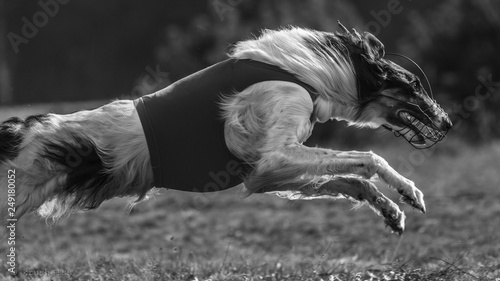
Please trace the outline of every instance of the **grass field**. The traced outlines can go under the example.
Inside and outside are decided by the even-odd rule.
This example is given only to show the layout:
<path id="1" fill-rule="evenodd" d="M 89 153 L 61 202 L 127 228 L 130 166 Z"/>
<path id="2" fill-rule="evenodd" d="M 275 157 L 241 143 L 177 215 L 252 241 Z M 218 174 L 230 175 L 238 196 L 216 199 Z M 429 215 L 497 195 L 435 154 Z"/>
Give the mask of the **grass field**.
<path id="1" fill-rule="evenodd" d="M 255 195 L 241 200 L 237 189 L 203 196 L 175 191 L 164 191 L 156 197 L 138 205 L 128 214 L 126 200 L 118 199 L 107 202 L 96 211 L 75 214 L 55 224 L 45 221 L 34 215 L 26 216 L 17 226 L 18 277 L 10 277 L 3 265 L 0 275 L 9 280 L 277 280 L 500 280 L 500 143 L 491 143 L 476 148 L 454 143 L 452 134 L 431 153 L 413 150 L 399 138 L 394 146 L 369 147 L 386 158 L 393 167 L 416 182 L 425 195 L 427 210 L 426 216 L 402 205 L 407 215 L 406 230 L 401 237 L 391 233 L 377 216 L 366 205 L 354 211 L 350 202 L 345 200 L 288 201 L 269 195 Z M 379 182 L 380 190 L 394 200 L 398 200 L 398 194 Z M 2 243 L 0 260 L 5 264 L 5 243 Z M 380 142 L 392 140 L 392 136 L 382 136 Z"/>

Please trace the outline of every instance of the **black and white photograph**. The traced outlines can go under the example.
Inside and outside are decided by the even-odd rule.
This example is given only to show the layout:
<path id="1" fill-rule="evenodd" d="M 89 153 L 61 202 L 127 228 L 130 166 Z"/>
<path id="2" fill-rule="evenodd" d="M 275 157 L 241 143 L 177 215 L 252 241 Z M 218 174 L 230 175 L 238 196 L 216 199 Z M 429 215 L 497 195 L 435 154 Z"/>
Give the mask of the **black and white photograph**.
<path id="1" fill-rule="evenodd" d="M 0 0 L 0 280 L 41 280 L 46 281 L 87 280 L 280 281 L 500 281 L 500 14 L 499 0 L 454 0 L 432 1 L 396 0 L 256 0 L 144 1 Z"/>

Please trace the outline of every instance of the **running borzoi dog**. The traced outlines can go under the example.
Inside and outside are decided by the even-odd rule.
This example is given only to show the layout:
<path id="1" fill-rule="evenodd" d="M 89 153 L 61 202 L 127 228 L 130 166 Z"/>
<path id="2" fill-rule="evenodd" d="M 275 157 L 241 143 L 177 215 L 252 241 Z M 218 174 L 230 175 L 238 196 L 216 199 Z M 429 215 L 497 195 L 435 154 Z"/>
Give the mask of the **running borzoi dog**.
<path id="1" fill-rule="evenodd" d="M 246 194 L 272 192 L 291 199 L 332 198 L 347 198 L 366 203 L 377 213 L 383 216 L 386 224 L 400 234 L 404 229 L 405 215 L 396 204 L 382 194 L 370 180 L 377 176 L 400 193 L 404 202 L 425 213 L 423 194 L 413 183 L 396 172 L 384 159 L 372 152 L 344 151 L 307 147 L 301 144 L 310 136 L 314 125 L 331 119 L 344 120 L 352 125 L 375 128 L 382 126 L 404 136 L 412 145 L 423 148 L 440 141 L 452 126 L 448 116 L 426 92 L 415 75 L 386 58 L 383 44 L 372 34 L 349 31 L 341 25 L 342 31 L 335 34 L 292 27 L 276 31 L 267 30 L 258 38 L 237 43 L 226 60 L 180 80 L 159 92 L 133 100 L 119 100 L 90 111 L 82 111 L 66 115 L 49 114 L 9 119 L 0 126 L 0 219 L 17 218 L 36 210 L 44 217 L 58 218 L 75 210 L 96 208 L 104 201 L 114 197 L 131 196 L 143 200 L 154 187 L 199 192 L 217 191 L 240 185 Z M 15 184 L 15 197 L 9 196 L 13 177 Z M 15 199 L 15 210 L 9 206 Z"/>

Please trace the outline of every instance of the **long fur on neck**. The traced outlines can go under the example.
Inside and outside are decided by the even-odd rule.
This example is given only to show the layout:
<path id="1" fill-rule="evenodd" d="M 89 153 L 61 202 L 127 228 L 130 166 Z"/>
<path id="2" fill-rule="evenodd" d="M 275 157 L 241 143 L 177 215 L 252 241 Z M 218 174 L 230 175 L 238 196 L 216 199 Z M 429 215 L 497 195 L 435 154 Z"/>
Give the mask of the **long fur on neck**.
<path id="1" fill-rule="evenodd" d="M 313 86 L 317 91 L 318 97 L 315 101 L 315 115 L 321 123 L 335 116 L 341 119 L 354 120 L 355 109 L 358 104 L 357 97 L 356 76 L 354 68 L 345 47 L 340 40 L 334 41 L 330 40 L 332 34 L 301 28 L 289 28 L 280 30 L 265 30 L 258 39 L 244 41 L 237 43 L 229 55 L 234 58 L 257 60 L 279 66 L 295 75 L 304 82 Z"/>

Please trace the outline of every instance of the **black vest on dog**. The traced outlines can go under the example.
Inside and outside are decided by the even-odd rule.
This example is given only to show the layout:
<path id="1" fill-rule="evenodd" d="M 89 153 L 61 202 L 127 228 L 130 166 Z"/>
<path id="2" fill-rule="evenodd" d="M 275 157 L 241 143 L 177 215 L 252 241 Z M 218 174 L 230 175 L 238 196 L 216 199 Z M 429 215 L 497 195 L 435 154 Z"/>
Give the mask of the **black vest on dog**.
<path id="1" fill-rule="evenodd" d="M 153 170 L 155 186 L 185 191 L 202 192 L 220 191 L 240 184 L 244 176 L 251 168 L 248 164 L 234 156 L 227 148 L 224 137 L 224 123 L 219 106 L 222 96 L 226 97 L 241 91 L 255 83 L 275 80 L 293 82 L 303 87 L 313 96 L 314 89 L 299 80 L 292 74 L 278 67 L 252 60 L 244 60 L 228 59 L 192 74 L 155 93 L 138 98 L 134 101 L 146 138 Z"/>

